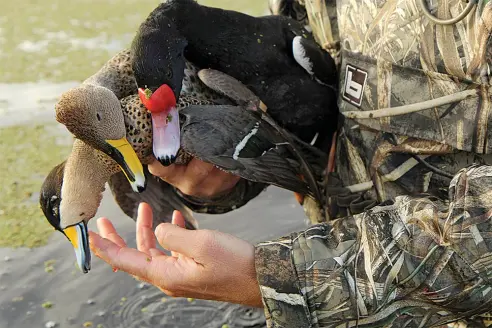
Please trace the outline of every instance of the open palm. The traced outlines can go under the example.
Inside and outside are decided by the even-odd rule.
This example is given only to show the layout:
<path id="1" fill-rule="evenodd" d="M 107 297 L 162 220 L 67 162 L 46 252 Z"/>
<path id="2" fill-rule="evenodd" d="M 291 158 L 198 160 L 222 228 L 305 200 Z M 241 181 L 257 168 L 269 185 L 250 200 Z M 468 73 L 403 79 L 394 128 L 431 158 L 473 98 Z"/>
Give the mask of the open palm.
<path id="1" fill-rule="evenodd" d="M 158 226 L 154 233 L 152 225 L 152 211 L 149 205 L 142 203 L 139 208 L 136 233 L 137 241 L 137 249 L 128 247 L 123 239 L 116 231 L 110 220 L 103 218 L 96 221 L 100 235 L 91 231 L 90 236 L 91 250 L 99 257 L 116 269 L 124 271 L 143 281 L 149 282 L 159 288 L 169 296 L 178 297 L 189 297 L 230 302 L 253 306 L 262 306 L 260 293 L 255 271 L 254 260 L 254 247 L 245 241 L 230 235 L 210 230 L 188 230 L 184 228 L 184 218 L 178 210 L 173 213 L 172 223 L 163 223 Z M 156 240 L 165 249 L 172 251 L 170 256 L 156 247 Z"/>

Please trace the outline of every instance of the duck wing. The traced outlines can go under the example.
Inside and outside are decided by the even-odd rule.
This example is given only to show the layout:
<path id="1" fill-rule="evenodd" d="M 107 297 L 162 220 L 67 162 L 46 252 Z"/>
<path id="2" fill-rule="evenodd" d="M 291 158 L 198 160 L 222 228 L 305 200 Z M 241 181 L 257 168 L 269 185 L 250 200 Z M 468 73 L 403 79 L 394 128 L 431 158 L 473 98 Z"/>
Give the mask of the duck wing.
<path id="1" fill-rule="evenodd" d="M 146 202 L 152 207 L 154 220 L 153 227 L 155 227 L 161 223 L 171 222 L 173 210 L 177 210 L 181 212 L 185 219 L 185 225 L 187 229 L 194 230 L 198 228 L 198 224 L 192 214 L 191 210 L 183 204 L 179 197 L 172 186 L 160 179 L 150 174 L 146 165 L 144 167 L 144 172 L 148 182 L 145 191 L 141 193 L 134 193 L 123 172 L 118 172 L 111 177 L 108 183 L 115 200 L 125 214 L 135 220 L 137 219 L 138 207 L 141 202 Z"/>
<path id="2" fill-rule="evenodd" d="M 313 174 L 313 169 L 310 164 L 306 161 L 299 147 L 306 149 L 310 148 L 306 144 L 282 127 L 278 125 L 275 121 L 267 112 L 267 106 L 250 90 L 241 82 L 228 74 L 212 69 L 203 69 L 198 74 L 203 83 L 216 92 L 226 95 L 241 105 L 245 106 L 249 110 L 261 112 L 262 120 L 266 121 L 272 128 L 276 130 L 290 147 L 293 155 L 297 158 L 301 166 L 302 176 L 306 181 L 314 195 L 317 199 L 321 199 L 321 193 L 316 182 L 317 181 Z"/>
<path id="3" fill-rule="evenodd" d="M 218 70 L 210 69 L 203 69 L 198 72 L 198 76 L 203 83 L 208 87 L 218 93 L 227 96 L 237 104 L 246 104 L 250 103 L 259 106 L 259 98 L 241 82 L 235 78 Z"/>
<path id="4" fill-rule="evenodd" d="M 182 127 L 181 136 L 181 145 L 185 151 L 202 160 L 213 164 L 226 171 L 251 181 L 269 184 L 303 194 L 313 195 L 317 192 L 304 180 L 302 162 L 293 154 L 291 145 L 280 133 L 255 112 L 247 110 L 241 106 L 189 106 L 179 113 L 185 117 Z M 312 167 L 318 182 L 321 176 L 327 160 L 326 155 L 311 145 L 295 142 L 297 149 L 301 152 L 303 157 Z"/>

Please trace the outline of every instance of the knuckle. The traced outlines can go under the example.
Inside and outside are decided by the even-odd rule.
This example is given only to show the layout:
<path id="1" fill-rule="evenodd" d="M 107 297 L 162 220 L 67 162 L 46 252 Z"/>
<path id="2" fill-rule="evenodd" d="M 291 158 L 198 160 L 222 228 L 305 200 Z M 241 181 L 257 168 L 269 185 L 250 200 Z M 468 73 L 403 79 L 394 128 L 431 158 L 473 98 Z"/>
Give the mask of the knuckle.
<path id="1" fill-rule="evenodd" d="M 198 187 L 197 183 L 192 180 L 184 180 L 178 188 L 182 193 L 191 196 L 197 196 L 198 192 Z"/>
<path id="2" fill-rule="evenodd" d="M 168 230 L 164 224 L 160 224 L 156 229 L 155 234 L 158 241 L 161 246 L 164 246 L 165 242 L 170 238 L 172 233 Z"/>
<path id="3" fill-rule="evenodd" d="M 150 165 L 148 165 L 148 169 L 151 174 L 163 180 L 168 181 L 169 179 L 169 171 L 168 173 L 169 168 L 166 168 L 156 161 L 156 162 Z"/>

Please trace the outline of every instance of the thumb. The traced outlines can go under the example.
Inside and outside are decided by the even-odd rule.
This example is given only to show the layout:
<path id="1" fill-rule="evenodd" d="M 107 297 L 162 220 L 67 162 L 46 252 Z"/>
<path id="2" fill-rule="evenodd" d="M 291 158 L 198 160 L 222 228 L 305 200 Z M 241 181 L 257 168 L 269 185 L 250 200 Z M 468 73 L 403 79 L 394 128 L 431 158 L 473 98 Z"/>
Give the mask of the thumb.
<path id="1" fill-rule="evenodd" d="M 196 254 L 199 249 L 196 235 L 197 231 L 184 229 L 183 227 L 179 226 L 179 220 L 184 227 L 184 219 L 176 210 L 173 216 L 173 223 L 178 221 L 178 225 L 167 223 L 162 223 L 158 225 L 155 231 L 155 235 L 159 243 L 163 248 L 173 252 L 179 253 L 189 257 L 196 257 Z"/>

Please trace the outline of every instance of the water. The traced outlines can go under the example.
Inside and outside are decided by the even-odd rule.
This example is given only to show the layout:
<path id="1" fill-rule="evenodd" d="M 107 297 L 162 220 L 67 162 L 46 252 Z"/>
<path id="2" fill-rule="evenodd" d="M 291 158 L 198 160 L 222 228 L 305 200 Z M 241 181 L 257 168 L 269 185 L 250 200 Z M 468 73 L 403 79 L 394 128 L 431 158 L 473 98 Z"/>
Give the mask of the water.
<path id="1" fill-rule="evenodd" d="M 54 233 L 48 245 L 32 250 L 22 249 L 14 251 L 0 248 L 0 328 L 31 328 L 42 327 L 49 321 L 57 323 L 57 327 L 70 328 L 81 328 L 85 322 L 91 322 L 93 328 L 100 324 L 107 328 L 221 328 L 225 323 L 230 328 L 265 328 L 263 310 L 240 306 L 233 304 L 183 298 L 169 298 L 152 286 L 143 285 L 124 272 L 113 273 L 111 267 L 94 256 L 91 271 L 87 274 L 82 274 L 75 266 L 75 258 L 71 245 L 61 233 Z M 291 192 L 277 188 L 270 188 L 255 200 L 234 212 L 221 215 L 196 215 L 202 229 L 217 229 L 254 243 L 279 237 L 304 228 L 302 208 L 296 205 Z M 135 247 L 135 227 L 133 221 L 125 216 L 115 203 L 106 201 L 101 206 L 96 217 L 106 216 L 112 220 L 116 228 L 131 247 Z M 52 303 L 53 307 L 47 310 L 41 306 L 46 302 Z M 50 261 L 54 270 L 46 273 L 45 268 Z M 96 223 L 93 219 L 89 224 L 89 229 L 96 230 Z M 106 191 L 104 200 L 111 199 L 110 191 Z"/>
<path id="2" fill-rule="evenodd" d="M 38 123 L 41 122 L 54 122 L 54 106 L 60 94 L 81 83 L 73 80 L 72 82 L 63 82 L 59 83 L 47 82 L 6 83 L 0 83 L 0 128 L 13 125 L 24 124 L 34 122 Z"/>

